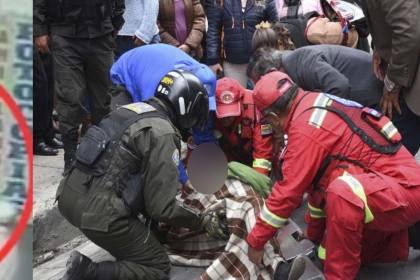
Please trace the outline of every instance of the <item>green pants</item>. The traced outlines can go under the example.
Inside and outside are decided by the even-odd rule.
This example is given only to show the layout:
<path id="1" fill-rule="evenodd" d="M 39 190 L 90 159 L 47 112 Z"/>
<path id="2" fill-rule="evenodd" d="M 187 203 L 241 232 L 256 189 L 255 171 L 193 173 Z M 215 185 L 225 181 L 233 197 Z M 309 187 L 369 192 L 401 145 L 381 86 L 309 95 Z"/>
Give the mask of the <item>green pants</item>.
<path id="1" fill-rule="evenodd" d="M 78 134 L 78 128 L 85 116 L 90 112 L 94 124 L 98 123 L 110 111 L 110 97 L 108 90 L 111 84 L 109 72 L 112 65 L 114 56 L 113 52 L 114 40 L 111 34 L 92 39 L 86 38 L 77 38 L 65 37 L 53 34 L 51 37 L 51 51 L 53 59 L 55 86 L 55 91 L 57 98 L 57 110 L 60 123 L 60 129 L 65 147 L 65 161 L 70 163 L 73 158 L 77 146 Z"/>
<path id="2" fill-rule="evenodd" d="M 112 190 L 100 183 L 96 184 L 91 175 L 87 175 L 75 169 L 61 182 L 58 192 L 58 206 L 61 213 L 70 223 L 77 227 L 93 242 L 107 251 L 117 259 L 112 264 L 112 277 L 108 271 L 101 271 L 101 264 L 99 266 L 97 279 L 151 280 L 158 279 L 168 279 L 170 267 L 169 259 L 163 247 L 148 228 L 139 220 L 130 215 L 122 200 L 114 195 Z M 106 263 L 108 269 L 110 264 Z"/>

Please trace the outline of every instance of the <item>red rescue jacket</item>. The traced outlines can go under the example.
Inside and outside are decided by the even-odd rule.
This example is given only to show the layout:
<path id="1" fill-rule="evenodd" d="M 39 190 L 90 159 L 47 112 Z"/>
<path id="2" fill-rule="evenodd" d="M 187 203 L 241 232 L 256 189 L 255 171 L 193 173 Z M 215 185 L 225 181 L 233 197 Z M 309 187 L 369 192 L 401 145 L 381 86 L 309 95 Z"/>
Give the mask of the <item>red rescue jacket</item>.
<path id="1" fill-rule="evenodd" d="M 289 137 L 282 170 L 284 180 L 276 182 L 269 197 L 266 201 L 262 211 L 265 215 L 263 220 L 262 214 L 258 217 L 256 225 L 248 236 L 247 240 L 251 247 L 261 249 L 267 241 L 273 237 L 282 222 L 286 221 L 293 211 L 301 202 L 304 193 L 309 192 L 309 203 L 318 208 L 322 208 L 324 193 L 330 183 L 345 172 L 356 174 L 373 172 L 384 178 L 385 181 L 391 179 L 405 186 L 420 186 L 420 168 L 411 154 L 403 147 L 393 154 L 385 154 L 375 151 L 358 136 L 351 129 L 344 120 L 334 113 L 326 110 L 311 108 L 319 104 L 319 100 L 326 100 L 324 94 L 315 92 L 305 93 L 301 89 L 293 102 L 285 127 L 285 132 Z M 318 228 L 313 233 L 307 232 L 311 239 L 322 239 L 323 219 L 312 220 L 308 214 L 309 228 Z M 348 160 L 332 159 L 325 170 L 316 187 L 312 184 L 324 160 L 330 155 L 337 155 L 341 155 Z M 310 227 L 313 221 L 315 227 Z M 391 136 L 396 137 L 394 132 Z"/>
<path id="2" fill-rule="evenodd" d="M 242 115 L 236 118 L 233 124 L 229 127 L 223 127 L 220 122 L 216 119 L 215 127 L 216 131 L 215 133 L 223 150 L 227 157 L 228 161 L 237 161 L 251 166 L 260 173 L 267 175 L 271 171 L 272 151 L 272 133 L 270 125 L 260 123 L 261 114 L 256 109 L 252 96 L 252 92 L 246 90 L 242 102 Z"/>

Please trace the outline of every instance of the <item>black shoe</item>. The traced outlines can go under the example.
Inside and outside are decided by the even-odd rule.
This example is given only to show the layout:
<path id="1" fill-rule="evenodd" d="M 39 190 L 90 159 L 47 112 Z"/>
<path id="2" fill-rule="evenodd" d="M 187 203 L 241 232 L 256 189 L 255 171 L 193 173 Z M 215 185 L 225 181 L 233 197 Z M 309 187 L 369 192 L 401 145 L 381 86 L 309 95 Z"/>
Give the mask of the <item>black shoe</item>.
<path id="1" fill-rule="evenodd" d="M 77 251 L 73 251 L 70 256 L 66 264 L 66 272 L 62 278 L 62 280 L 83 280 L 94 279 L 95 269 L 95 263 L 89 258 L 83 255 Z"/>
<path id="2" fill-rule="evenodd" d="M 58 155 L 58 150 L 55 149 L 49 146 L 44 142 L 39 142 L 39 143 L 35 145 L 33 153 L 35 155 L 50 156 L 54 156 Z"/>
<path id="3" fill-rule="evenodd" d="M 62 142 L 56 138 L 54 137 L 55 138 L 51 138 L 53 139 L 45 142 L 45 143 L 49 146 L 55 149 L 63 149 L 64 146 Z"/>

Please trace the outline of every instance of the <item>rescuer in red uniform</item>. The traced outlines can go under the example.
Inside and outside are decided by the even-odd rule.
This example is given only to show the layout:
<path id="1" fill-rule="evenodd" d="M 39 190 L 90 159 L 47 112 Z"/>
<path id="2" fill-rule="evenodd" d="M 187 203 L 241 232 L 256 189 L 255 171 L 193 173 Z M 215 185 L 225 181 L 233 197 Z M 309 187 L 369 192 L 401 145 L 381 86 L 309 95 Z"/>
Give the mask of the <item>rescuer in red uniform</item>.
<path id="1" fill-rule="evenodd" d="M 251 166 L 257 171 L 267 176 L 271 169 L 272 147 L 271 126 L 267 124 L 260 124 L 260 113 L 256 110 L 251 91 L 245 89 L 235 80 L 227 78 L 218 80 L 216 90 L 216 110 L 215 135 L 227 157 L 228 161 L 237 161 Z"/>
<path id="2" fill-rule="evenodd" d="M 263 77 L 257 84 L 254 90 L 254 102 L 266 121 L 272 124 L 273 130 L 281 130 L 288 135 L 288 145 L 282 169 L 284 179 L 276 182 L 262 209 L 255 225 L 247 238 L 250 247 L 248 254 L 253 263 L 261 263 L 264 245 L 286 222 L 288 218 L 301 201 L 304 192 L 308 192 L 309 211 L 306 217 L 308 224 L 307 237 L 319 244 L 318 255 L 324 262 L 324 274 L 327 279 L 354 279 L 358 272 L 360 265 L 371 262 L 390 262 L 407 260 L 409 243 L 408 228 L 420 219 L 420 167 L 410 153 L 400 144 L 401 136 L 389 119 L 372 109 L 362 107 L 357 103 L 321 93 L 305 92 L 297 87 L 286 74 L 279 72 L 271 72 Z"/>

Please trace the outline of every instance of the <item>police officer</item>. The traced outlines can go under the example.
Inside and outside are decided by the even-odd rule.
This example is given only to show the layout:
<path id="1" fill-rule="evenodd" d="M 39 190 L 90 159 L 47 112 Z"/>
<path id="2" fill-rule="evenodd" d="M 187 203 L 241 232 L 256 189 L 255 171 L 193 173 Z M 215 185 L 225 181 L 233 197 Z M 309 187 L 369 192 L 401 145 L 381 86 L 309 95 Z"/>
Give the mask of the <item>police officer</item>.
<path id="1" fill-rule="evenodd" d="M 124 22 L 122 15 L 124 11 L 124 0 L 97 0 L 93 1 L 79 0 L 34 0 L 34 29 L 35 45 L 41 53 L 47 53 L 51 50 L 55 75 L 55 86 L 57 97 L 57 108 L 65 154 L 65 169 L 69 167 L 74 157 L 78 139 L 78 128 L 87 112 L 86 97 L 89 96 L 93 123 L 97 124 L 109 111 L 110 97 L 106 94 L 111 82 L 108 73 L 113 61 L 114 34 L 120 29 Z"/>
<path id="2" fill-rule="evenodd" d="M 165 75 L 157 87 L 155 96 L 145 103 L 134 103 L 118 108 L 96 126 L 92 126 L 82 140 L 76 154 L 76 161 L 62 181 L 57 192 L 59 210 L 69 222 L 80 229 L 89 239 L 112 254 L 118 261 L 95 263 L 85 256 L 76 251 L 71 254 L 64 279 L 68 280 L 99 279 L 167 279 L 170 268 L 169 261 L 164 249 L 150 230 L 150 223 L 162 222 L 170 225 L 198 229 L 204 228 L 211 236 L 226 238 L 217 215 L 209 215 L 203 216 L 184 205 L 177 195 L 179 190 L 178 175 L 178 165 L 180 158 L 180 139 L 188 136 L 187 131 L 194 127 L 205 127 L 208 114 L 208 97 L 205 89 L 197 78 L 192 73 L 173 70 Z M 136 217 L 140 214 L 147 219 L 144 223 Z"/>

